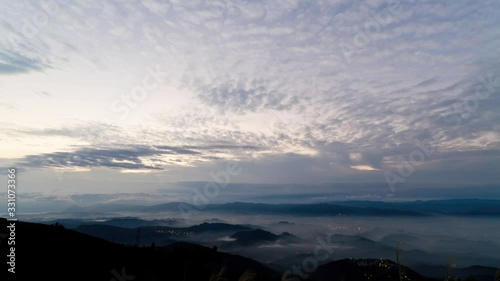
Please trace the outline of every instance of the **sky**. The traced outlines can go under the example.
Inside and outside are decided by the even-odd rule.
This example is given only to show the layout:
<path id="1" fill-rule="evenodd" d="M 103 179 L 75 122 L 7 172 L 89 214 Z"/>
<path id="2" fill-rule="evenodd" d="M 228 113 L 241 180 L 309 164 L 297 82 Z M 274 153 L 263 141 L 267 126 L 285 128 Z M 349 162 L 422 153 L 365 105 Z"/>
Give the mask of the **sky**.
<path id="1" fill-rule="evenodd" d="M 139 202 L 190 201 L 196 192 L 215 182 L 219 186 L 209 202 L 242 200 L 279 202 L 350 199 L 402 199 L 479 197 L 500 198 L 500 2 L 493 0 L 432 1 L 428 0 L 307 1 L 293 0 L 261 1 L 180 1 L 158 0 L 130 1 L 13 1 L 1 0 L 0 16 L 0 166 L 4 175 L 9 167 L 17 167 L 21 194 L 26 206 L 110 202 Z"/>

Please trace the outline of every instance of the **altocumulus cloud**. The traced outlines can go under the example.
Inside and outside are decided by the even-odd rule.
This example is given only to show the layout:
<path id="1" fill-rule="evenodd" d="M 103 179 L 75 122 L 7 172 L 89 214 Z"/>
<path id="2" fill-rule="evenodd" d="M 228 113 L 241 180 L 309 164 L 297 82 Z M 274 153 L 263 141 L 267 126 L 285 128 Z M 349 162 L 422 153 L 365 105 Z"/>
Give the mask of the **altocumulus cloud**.
<path id="1" fill-rule="evenodd" d="M 23 41 L 19 52 L 0 48 L 0 74 L 20 74 L 0 86 L 15 93 L 24 88 L 26 92 L 51 93 L 52 99 L 40 99 L 41 106 L 22 94 L 5 97 L 3 102 L 19 105 L 16 111 L 19 115 L 0 128 L 0 148 L 13 146 L 28 171 L 33 168 L 105 167 L 115 169 L 159 171 L 166 167 L 177 166 L 176 173 L 189 180 L 195 172 L 205 173 L 205 169 L 217 169 L 219 162 L 238 159 L 244 167 L 243 180 L 269 182 L 384 181 L 382 170 L 397 170 L 399 155 L 407 159 L 418 141 L 431 140 L 425 143 L 436 152 L 424 160 L 409 181 L 472 182 L 498 182 L 499 120 L 498 30 L 500 5 L 497 0 L 471 1 L 271 1 L 230 2 L 154 1 L 117 3 L 90 1 L 78 4 L 61 4 L 59 13 L 30 41 Z M 158 64 L 168 76 L 168 85 L 160 87 L 139 104 L 124 123 L 111 125 L 97 124 L 101 115 L 110 115 L 109 103 L 141 82 L 148 67 Z M 27 0 L 8 5 L 0 30 L 13 32 L 25 14 L 32 15 L 40 8 Z M 54 67 L 46 72 L 53 81 L 65 81 L 70 78 L 71 83 L 30 84 L 31 79 L 50 66 Z M 493 90 L 476 94 L 476 88 L 483 84 L 478 76 L 494 82 L 486 88 Z M 346 60 L 343 42 L 355 48 L 355 55 Z M 22 129 L 30 118 L 40 124 L 36 129 Z M 7 142 L 7 137 L 21 142 Z"/>
<path id="2" fill-rule="evenodd" d="M 87 168 L 100 167 L 130 170 L 162 170 L 165 166 L 172 165 L 178 165 L 185 161 L 188 166 L 192 162 L 214 160 L 213 152 L 218 151 L 245 150 L 258 150 L 259 148 L 255 146 L 221 145 L 193 146 L 181 146 L 159 145 L 155 146 L 135 145 L 127 145 L 117 148 L 108 148 L 84 147 L 71 152 L 58 152 L 35 155 L 29 155 L 25 157 L 18 163 L 21 167 L 32 168 Z M 173 159 L 168 156 L 175 156 Z"/>

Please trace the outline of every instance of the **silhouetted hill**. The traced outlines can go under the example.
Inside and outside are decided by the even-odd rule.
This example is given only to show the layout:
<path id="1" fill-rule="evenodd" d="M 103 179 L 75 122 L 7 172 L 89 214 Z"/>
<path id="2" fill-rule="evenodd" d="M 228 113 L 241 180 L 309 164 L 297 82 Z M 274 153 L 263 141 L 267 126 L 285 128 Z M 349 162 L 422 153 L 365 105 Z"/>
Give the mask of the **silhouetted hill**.
<path id="1" fill-rule="evenodd" d="M 187 226 L 186 230 L 198 233 L 205 232 L 233 232 L 251 230 L 252 228 L 244 226 L 239 225 L 235 225 L 223 223 L 206 223 L 206 222 L 199 225 L 188 227 Z"/>
<path id="2" fill-rule="evenodd" d="M 202 223 L 202 224 L 184 228 L 163 226 L 152 226 L 133 228 L 125 228 L 101 224 L 83 225 L 78 226 L 75 230 L 87 234 L 105 239 L 109 241 L 126 244 L 134 244 L 145 245 L 149 245 L 153 242 L 160 246 L 169 244 L 175 241 L 188 239 L 191 236 L 195 234 L 214 233 L 225 233 L 229 235 L 235 233 L 233 232 L 251 230 L 251 228 L 245 226 L 220 223 Z"/>
<path id="3" fill-rule="evenodd" d="M 262 242 L 271 242 L 276 241 L 279 237 L 279 236 L 269 232 L 260 229 L 256 229 L 256 230 L 237 232 L 230 237 L 237 240 L 233 242 L 237 242 L 239 244 L 247 245 L 254 244 Z"/>
<path id="4" fill-rule="evenodd" d="M 142 227 L 133 229 L 99 224 L 100 225 L 82 225 L 74 229 L 75 230 L 86 234 L 104 239 L 113 242 L 124 244 L 134 245 L 138 242 L 139 245 L 149 245 L 153 242 L 160 246 L 169 244 L 176 241 L 175 239 L 171 239 L 170 237 L 175 236 L 169 232 L 176 233 L 169 227 Z"/>
<path id="5" fill-rule="evenodd" d="M 497 269 L 493 267 L 477 266 L 469 266 L 471 267 L 457 268 L 453 269 L 452 275 L 462 279 L 465 279 L 471 276 L 478 281 L 492 281 L 494 276 Z M 422 275 L 427 276 L 438 277 L 442 279 L 446 276 L 448 270 L 446 266 L 419 265 L 418 265 L 413 268 L 422 274 Z"/>
<path id="6" fill-rule="evenodd" d="M 254 280 L 281 280 L 281 273 L 277 273 L 260 263 L 251 259 L 217 251 L 217 248 L 210 248 L 184 242 L 175 242 L 165 246 L 152 246 L 146 247 L 124 246 L 59 226 L 24 222 L 16 222 L 16 280 L 30 280 L 28 274 L 42 280 L 114 280 L 135 280 L 139 281 L 156 280 L 209 280 L 213 273 L 222 273 L 221 279 L 229 280 L 237 280 L 246 272 L 254 272 L 257 276 Z M 377 281 L 399 281 L 398 266 L 390 260 L 374 259 L 343 259 L 321 265 L 309 276 L 312 281 L 324 281 L 333 280 L 356 281 L 364 280 Z M 295 239 L 296 237 L 288 233 L 277 235 L 260 229 L 240 231 L 234 234 L 232 238 L 249 243 L 256 241 L 269 242 L 286 239 Z M 487 267 L 476 266 L 457 270 L 455 275 L 464 276 L 474 275 L 477 280 L 486 280 L 492 276 L 495 269 Z M 373 241 L 360 237 L 349 237 L 339 235 L 331 237 L 331 242 L 348 245 L 353 242 L 371 245 Z M 125 235 L 135 234 L 133 229 L 102 225 L 92 226 L 82 226 L 102 231 L 121 232 Z M 403 280 L 431 280 L 406 267 L 401 267 L 404 276 Z M 439 278 L 445 267 L 424 268 L 427 272 L 434 270 Z M 311 254 L 296 256 L 301 264 Z M 0 229 L 5 229 L 7 224 L 6 219 L 0 219 Z M 119 279 L 123 274 L 135 277 L 132 279 Z M 4 237 L 0 244 L 4 248 L 7 244 Z M 299 281 L 289 274 L 287 280 Z M 6 255 L 2 255 L 0 262 L 5 262 Z M 223 229 L 229 226 L 219 225 Z M 209 225 L 202 225 L 203 229 Z M 141 230 L 149 228 L 137 228 Z"/>
<path id="7" fill-rule="evenodd" d="M 179 224 L 179 220 L 177 219 L 148 220 L 145 220 L 133 217 L 118 217 L 98 221 L 94 220 L 74 219 L 57 219 L 45 221 L 33 221 L 38 223 L 51 224 L 57 223 L 61 224 L 67 228 L 76 228 L 82 225 L 104 225 L 121 227 L 130 228 L 134 228 L 148 226 L 174 226 Z"/>
<path id="8" fill-rule="evenodd" d="M 231 243 L 242 245 L 247 245 L 260 244 L 278 241 L 279 240 L 283 242 L 293 243 L 297 242 L 301 239 L 289 233 L 285 232 L 280 235 L 277 235 L 270 232 L 259 229 L 244 231 L 237 232 L 230 237 L 236 240 Z"/>
<path id="9" fill-rule="evenodd" d="M 288 232 L 283 232 L 283 233 L 279 235 L 281 240 L 285 241 L 289 243 L 298 243 L 303 241 L 302 239 Z"/>
<path id="10" fill-rule="evenodd" d="M 137 247 L 120 245 L 59 226 L 22 222 L 16 222 L 16 280 L 30 280 L 34 277 L 41 280 L 114 280 L 133 280 L 116 277 L 124 275 L 134 276 L 134 280 L 140 281 L 155 280 L 210 280 L 211 273 L 218 272 L 224 266 L 226 280 L 237 280 L 247 270 L 257 273 L 257 280 L 279 280 L 279 275 L 258 262 L 239 256 L 219 252 L 213 249 L 186 243 L 175 243 L 165 247 Z M 0 228 L 5 230 L 7 223 L 6 219 L 0 219 Z M 5 265 L 6 255 L 2 255 L 2 261 Z M 3 240 L 1 246 L 7 245 Z"/>
<path id="11" fill-rule="evenodd" d="M 342 260 L 334 261 L 318 267 L 318 269 L 311 275 L 311 279 L 319 281 L 339 281 L 343 280 L 348 281 L 353 280 L 360 281 L 364 280 L 377 281 L 400 281 L 397 264 L 389 260 L 373 259 L 344 259 Z M 427 279 L 409 268 L 401 266 L 402 280 L 422 281 Z"/>
<path id="12" fill-rule="evenodd" d="M 194 271 L 196 268 L 219 269 L 224 265 L 227 275 L 228 280 L 237 280 L 243 272 L 250 270 L 258 274 L 257 280 L 264 278 L 271 279 L 277 277 L 277 273 L 258 262 L 242 256 L 219 252 L 213 249 L 197 245 L 184 242 L 177 242 L 163 248 L 167 255 L 178 257 L 198 266 L 193 268 Z M 201 279 L 205 281 L 209 279 Z"/>

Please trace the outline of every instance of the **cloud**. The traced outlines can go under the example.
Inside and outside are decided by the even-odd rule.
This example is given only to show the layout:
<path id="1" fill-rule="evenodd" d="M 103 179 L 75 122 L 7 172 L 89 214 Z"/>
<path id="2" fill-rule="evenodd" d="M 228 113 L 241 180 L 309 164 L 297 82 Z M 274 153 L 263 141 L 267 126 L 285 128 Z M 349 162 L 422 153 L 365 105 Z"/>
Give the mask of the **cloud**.
<path id="1" fill-rule="evenodd" d="M 199 149 L 205 149 L 209 150 L 216 149 L 242 149 L 253 150 L 257 150 L 260 148 L 256 146 L 246 145 L 208 145 L 206 146 L 185 146 L 186 148 Z"/>
<path id="2" fill-rule="evenodd" d="M 35 93 L 41 97 L 52 97 L 52 94 L 50 92 L 44 91 L 38 91 Z"/>
<path id="3" fill-rule="evenodd" d="M 352 165 L 354 166 L 349 166 L 352 168 L 357 170 L 366 171 L 371 171 L 380 170 L 375 168 L 374 168 L 368 165 Z"/>
<path id="4" fill-rule="evenodd" d="M 255 112 L 267 110 L 291 110 L 300 106 L 301 98 L 294 96 L 288 96 L 275 90 L 268 89 L 262 84 L 251 82 L 246 85 L 247 81 L 235 81 L 218 84 L 214 83 L 207 85 L 198 85 L 196 89 L 199 99 L 210 106 L 214 106 L 223 112 L 229 111 L 239 114 L 249 112 Z"/>
<path id="5" fill-rule="evenodd" d="M 30 155 L 25 157 L 20 163 L 21 166 L 33 168 L 44 168 L 48 167 L 57 168 L 80 167 L 84 168 L 101 167 L 128 169 L 161 169 L 152 165 L 148 165 L 144 164 L 140 157 L 147 156 L 154 156 L 158 151 L 147 147 L 139 146 L 134 147 L 107 149 L 90 148 L 80 149 L 74 152 L 59 152 L 36 155 Z"/>
<path id="6" fill-rule="evenodd" d="M 144 0 L 146 1 L 141 1 L 141 4 L 148 9 L 151 13 L 158 14 L 159 16 L 163 16 L 167 14 L 171 10 L 173 6 L 171 2 L 168 0 Z"/>
<path id="7" fill-rule="evenodd" d="M 1 51 L 0 49 L 0 75 L 5 74 L 3 75 L 23 73 L 34 71 L 41 71 L 47 68 L 51 67 L 38 59 L 28 57 L 18 53 L 13 52 Z"/>
<path id="8" fill-rule="evenodd" d="M 154 146 L 134 145 L 121 145 L 123 146 L 113 148 L 97 147 L 83 147 L 71 152 L 58 152 L 35 155 L 29 155 L 24 158 L 17 164 L 24 168 L 69 168 L 67 169 L 104 167 L 129 171 L 147 172 L 149 170 L 162 170 L 166 167 L 172 165 L 191 165 L 195 162 L 210 161 L 218 158 L 214 156 L 214 151 L 223 152 L 230 154 L 232 150 L 258 150 L 258 147 L 252 146 L 224 145 L 192 146 L 184 146 L 158 145 Z"/>
<path id="9" fill-rule="evenodd" d="M 420 165 L 408 181 L 454 181 L 453 171 L 472 181 L 498 181 L 491 167 L 498 167 L 500 104 L 498 50 L 498 1 L 400 1 L 399 11 L 387 13 L 392 4 L 385 1 L 343 1 L 203 2 L 151 1 L 123 3 L 85 1 L 80 5 L 60 4 L 60 11 L 30 40 L 20 40 L 12 51 L 0 50 L 0 74 L 24 73 L 25 80 L 3 82 L 0 87 L 17 94 L 3 97 L 0 106 L 19 105 L 14 115 L 6 115 L 9 121 L 1 130 L 2 147 L 15 146 L 26 155 L 21 163 L 27 167 L 83 168 L 100 167 L 132 171 L 163 171 L 171 168 L 188 180 L 193 174 L 218 169 L 223 161 L 239 161 L 247 166 L 241 180 L 278 182 L 383 181 L 382 170 L 397 168 L 399 156 L 407 157 L 417 147 L 416 143 L 440 135 L 429 142 L 437 152 Z M 130 118 L 119 125 L 98 122 L 100 114 L 109 116 L 109 101 L 121 99 L 121 93 L 139 84 L 150 64 L 160 66 L 168 75 L 169 80 L 131 110 Z M 10 5 L 0 27 L 3 31 L 18 32 L 25 14 L 32 15 L 41 11 L 38 5 L 22 2 Z M 50 67 L 60 71 L 51 71 L 49 84 L 31 86 L 33 73 Z M 24 98 L 20 89 L 53 96 L 34 103 Z M 342 42 L 354 47 L 355 54 L 347 59 Z M 478 77 L 494 80 L 487 88 Z M 96 65 L 106 66 L 107 73 L 93 70 L 103 70 Z M 37 120 L 35 128 L 23 127 Z M 51 115 L 44 123 L 40 120 L 47 114 Z M 51 151 L 42 150 L 51 145 Z"/>

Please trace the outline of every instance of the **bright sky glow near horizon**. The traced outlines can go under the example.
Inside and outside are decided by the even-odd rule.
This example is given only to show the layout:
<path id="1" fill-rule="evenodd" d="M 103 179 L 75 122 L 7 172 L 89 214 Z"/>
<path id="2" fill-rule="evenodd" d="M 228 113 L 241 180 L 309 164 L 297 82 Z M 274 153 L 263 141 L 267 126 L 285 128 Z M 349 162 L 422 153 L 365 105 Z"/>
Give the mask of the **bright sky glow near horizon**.
<path id="1" fill-rule="evenodd" d="M 0 1 L 0 167 L 18 167 L 24 190 L 31 200 L 57 199 L 71 202 L 74 194 L 168 194 L 169 190 L 182 189 L 186 182 L 211 181 L 210 172 L 224 171 L 226 163 L 237 163 L 243 171 L 229 180 L 256 198 L 276 193 L 285 195 L 305 193 L 337 194 L 341 198 L 375 198 L 396 197 L 408 187 L 427 187 L 404 198 L 434 198 L 437 191 L 469 190 L 449 197 L 500 197 L 500 2 L 493 0 L 432 1 L 428 0 L 312 1 L 289 0 L 271 1 L 175 1 L 164 0 L 126 1 L 46 1 Z M 400 178 L 393 190 L 388 189 L 387 170 Z M 170 193 L 161 200 L 189 200 L 186 194 Z M 408 160 L 414 156 L 413 172 L 405 174 L 402 159 Z"/>

